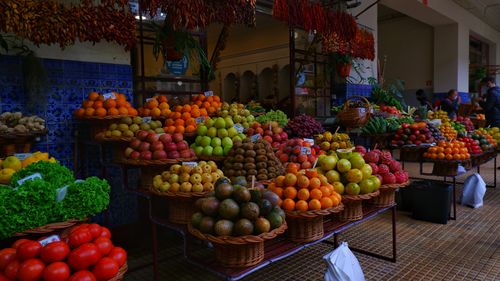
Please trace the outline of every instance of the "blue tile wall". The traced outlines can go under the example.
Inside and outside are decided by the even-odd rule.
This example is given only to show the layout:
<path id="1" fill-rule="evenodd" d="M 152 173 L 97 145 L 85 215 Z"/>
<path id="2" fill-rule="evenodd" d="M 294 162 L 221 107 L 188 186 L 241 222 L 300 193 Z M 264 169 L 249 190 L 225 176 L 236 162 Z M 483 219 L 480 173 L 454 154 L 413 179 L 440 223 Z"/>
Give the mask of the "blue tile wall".
<path id="1" fill-rule="evenodd" d="M 372 86 L 364 84 L 339 83 L 334 86 L 334 91 L 336 98 L 332 100 L 332 105 L 340 105 L 344 103 L 347 99 L 353 96 L 362 96 L 367 98 L 371 96 Z"/>

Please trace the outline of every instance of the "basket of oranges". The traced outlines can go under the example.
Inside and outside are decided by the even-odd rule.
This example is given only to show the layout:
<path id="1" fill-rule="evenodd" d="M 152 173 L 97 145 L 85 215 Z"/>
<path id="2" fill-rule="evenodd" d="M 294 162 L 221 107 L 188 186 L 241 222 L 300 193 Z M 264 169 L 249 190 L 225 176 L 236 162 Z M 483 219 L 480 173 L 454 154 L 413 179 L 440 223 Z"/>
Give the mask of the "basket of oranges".
<path id="1" fill-rule="evenodd" d="M 442 141 L 438 142 L 437 146 L 429 147 L 427 151 L 424 154 L 424 160 L 430 162 L 434 162 L 433 174 L 437 176 L 456 176 L 457 172 L 458 166 L 461 165 L 466 169 L 468 169 L 472 166 L 471 161 L 471 156 L 466 148 L 465 143 L 457 140 L 453 140 L 449 141 Z"/>
<path id="2" fill-rule="evenodd" d="M 152 117 L 152 119 L 163 119 L 168 117 L 171 112 L 167 97 L 163 95 L 158 95 L 160 96 L 155 96 L 151 98 L 148 98 L 143 106 L 138 108 L 138 112 L 139 116 L 144 117 Z"/>
<path id="3" fill-rule="evenodd" d="M 308 242 L 317 240 L 322 238 L 324 234 L 323 225 L 323 216 L 328 215 L 342 211 L 344 207 L 341 202 L 341 197 L 328 182 L 325 176 L 318 174 L 316 170 L 308 170 L 304 173 L 298 172 L 294 165 L 288 165 L 286 174 L 278 177 L 268 184 L 268 189 L 276 194 L 282 201 L 281 207 L 285 210 L 288 226 L 288 235 L 289 239 L 295 242 Z"/>

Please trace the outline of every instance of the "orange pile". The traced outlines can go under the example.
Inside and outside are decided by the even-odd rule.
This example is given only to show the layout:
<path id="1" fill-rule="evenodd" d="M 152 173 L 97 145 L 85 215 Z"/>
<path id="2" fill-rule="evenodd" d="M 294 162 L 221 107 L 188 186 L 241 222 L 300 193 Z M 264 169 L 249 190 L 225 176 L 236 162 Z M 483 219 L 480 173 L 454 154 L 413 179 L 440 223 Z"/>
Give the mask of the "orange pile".
<path id="1" fill-rule="evenodd" d="M 91 92 L 88 96 L 87 100 L 83 101 L 82 108 L 77 109 L 74 113 L 77 118 L 94 117 L 117 116 L 138 116 L 138 111 L 132 107 L 130 103 L 126 99 L 126 95 L 118 93 L 114 93 L 116 99 L 109 98 L 105 100 L 103 95 L 96 92 Z"/>
<path id="2" fill-rule="evenodd" d="M 196 105 L 201 109 L 206 109 L 208 115 L 213 116 L 214 116 L 218 108 L 220 108 L 222 104 L 219 96 L 208 96 L 208 97 L 203 94 L 199 94 L 201 95 L 195 96 L 192 99 L 192 105 Z"/>
<path id="3" fill-rule="evenodd" d="M 150 99 L 148 99 L 144 105 L 138 109 L 139 116 L 145 117 L 150 116 L 155 118 L 162 117 L 168 117 L 171 112 L 167 97 L 165 96 L 155 96 Z"/>
<path id="4" fill-rule="evenodd" d="M 332 208 L 340 204 L 341 200 L 341 195 L 334 191 L 334 187 L 328 183 L 327 178 L 323 175 L 319 175 L 316 170 L 297 171 L 298 165 L 287 165 L 287 173 L 276 178 L 269 184 L 268 189 L 278 195 L 282 200 L 281 207 L 287 211 L 298 211 L 303 212 L 311 210 L 316 210 Z"/>
<path id="5" fill-rule="evenodd" d="M 169 114 L 165 122 L 164 132 L 172 134 L 173 133 L 192 133 L 196 132 L 197 127 L 196 118 L 201 117 L 208 117 L 207 109 L 203 108 L 199 109 L 198 105 L 191 105 L 187 104 L 185 105 L 181 105 L 175 106 L 174 110 Z"/>
<path id="6" fill-rule="evenodd" d="M 446 160 L 461 160 L 470 159 L 470 155 L 468 152 L 468 150 L 463 142 L 455 140 L 450 142 L 440 141 L 437 146 L 430 147 L 424 154 L 425 158 L 433 159 Z"/>
<path id="7" fill-rule="evenodd" d="M 458 133 L 457 132 L 449 123 L 443 123 L 439 128 L 439 129 L 444 137 L 445 137 L 449 140 L 456 138 L 457 138 Z"/>

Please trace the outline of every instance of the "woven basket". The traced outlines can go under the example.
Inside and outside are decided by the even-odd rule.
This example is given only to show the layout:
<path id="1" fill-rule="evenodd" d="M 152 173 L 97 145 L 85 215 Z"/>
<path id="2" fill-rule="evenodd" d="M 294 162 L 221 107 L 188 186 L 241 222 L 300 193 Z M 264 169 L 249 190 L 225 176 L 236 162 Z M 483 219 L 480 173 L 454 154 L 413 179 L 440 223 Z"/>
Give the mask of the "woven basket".
<path id="1" fill-rule="evenodd" d="M 87 219 L 80 220 L 74 219 L 63 222 L 51 223 L 46 225 L 27 230 L 20 232 L 14 234 L 13 237 L 18 237 L 30 235 L 41 235 L 65 230 L 74 226 L 77 224 L 87 221 Z"/>
<path id="2" fill-rule="evenodd" d="M 122 281 L 124 278 L 126 271 L 127 273 L 128 267 L 127 263 L 125 263 L 119 270 L 117 274 L 112 278 L 107 281 Z"/>
<path id="3" fill-rule="evenodd" d="M 153 160 L 146 160 L 136 159 L 138 160 L 125 158 L 117 162 L 120 164 L 134 166 L 162 166 L 174 164 L 182 162 L 186 162 L 195 161 L 198 159 L 195 157 L 191 158 L 181 158 L 175 159 Z"/>
<path id="4" fill-rule="evenodd" d="M 434 163 L 433 168 L 432 174 L 436 176 L 450 177 L 457 176 L 458 165 L 462 165 L 465 169 L 470 169 L 472 166 L 472 161 L 471 159 L 461 160 L 443 160 L 429 159 L 425 159 L 426 161 Z"/>
<path id="5" fill-rule="evenodd" d="M 392 205 L 395 204 L 395 193 L 398 188 L 402 188 L 409 185 L 409 181 L 406 181 L 408 182 L 402 184 L 382 185 L 379 189 L 380 195 L 369 200 L 368 203 L 369 205 L 377 207 L 387 207 Z"/>
<path id="6" fill-rule="evenodd" d="M 91 136 L 91 137 L 95 139 L 95 138 L 98 134 L 106 131 L 112 123 L 114 123 L 124 117 L 129 117 L 126 115 L 119 115 L 117 116 L 111 116 L 99 117 L 95 116 L 82 118 L 81 120 L 85 121 L 90 126 Z"/>
<path id="7" fill-rule="evenodd" d="M 95 140 L 99 142 L 120 143 L 128 143 L 133 140 L 133 137 L 107 137 L 105 136 L 105 132 L 101 132 L 95 135 Z"/>
<path id="8" fill-rule="evenodd" d="M 295 242 L 302 243 L 314 241 L 322 238 L 324 234 L 323 223 L 323 217 L 331 214 L 340 212 L 344 209 L 344 205 L 342 203 L 337 206 L 329 209 L 312 211 L 302 212 L 292 211 L 294 212 L 286 212 L 286 219 L 288 224 L 288 228 L 287 235 L 290 240 Z"/>
<path id="9" fill-rule="evenodd" d="M 208 191 L 204 192 L 161 192 L 151 187 L 150 192 L 159 196 L 168 198 L 168 218 L 170 222 L 178 224 L 188 224 L 191 220 L 192 215 L 195 213 L 194 204 L 197 199 L 204 197 L 209 193 Z"/>
<path id="10" fill-rule="evenodd" d="M 221 162 L 225 160 L 226 158 L 226 156 L 209 156 L 199 155 L 201 156 L 197 156 L 198 160 L 203 161 L 208 161 Z"/>
<path id="11" fill-rule="evenodd" d="M 423 155 L 427 150 L 430 146 L 402 146 L 400 149 L 400 161 L 411 162 L 419 162 L 423 159 Z"/>
<path id="12" fill-rule="evenodd" d="M 344 127 L 351 128 L 355 128 L 362 127 L 369 121 L 371 109 L 372 109 L 370 104 L 368 100 L 364 97 L 360 96 L 353 96 L 345 101 L 343 108 L 337 115 L 340 122 Z M 365 107 L 350 107 L 349 104 L 350 101 L 355 98 L 363 100 L 366 104 Z"/>
<path id="13" fill-rule="evenodd" d="M 355 221 L 359 220 L 363 218 L 362 201 L 364 200 L 368 200 L 375 197 L 379 196 L 380 193 L 378 189 L 377 191 L 371 193 L 359 195 L 342 195 L 342 202 L 344 205 L 344 211 L 337 213 L 337 218 L 341 221 Z"/>
<path id="14" fill-rule="evenodd" d="M 257 236 L 252 235 L 235 237 L 227 236 L 218 237 L 208 234 L 204 234 L 195 228 L 190 224 L 188 224 L 188 230 L 191 234 L 199 239 L 212 242 L 214 245 L 214 250 L 216 259 L 221 266 L 226 267 L 248 267 L 260 263 L 264 258 L 264 241 L 275 238 L 278 234 L 283 234 L 287 228 L 287 224 L 285 221 L 281 226 L 269 232 L 261 234 Z"/>

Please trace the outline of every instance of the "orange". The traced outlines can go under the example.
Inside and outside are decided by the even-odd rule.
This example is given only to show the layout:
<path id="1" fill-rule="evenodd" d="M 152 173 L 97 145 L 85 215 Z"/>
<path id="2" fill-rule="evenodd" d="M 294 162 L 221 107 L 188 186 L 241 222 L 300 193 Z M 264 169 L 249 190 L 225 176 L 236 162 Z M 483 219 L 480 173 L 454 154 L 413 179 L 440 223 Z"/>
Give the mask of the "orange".
<path id="1" fill-rule="evenodd" d="M 203 102 L 202 107 L 206 109 L 207 108 L 211 106 L 212 105 L 208 102 Z"/>
<path id="2" fill-rule="evenodd" d="M 331 195 L 331 193 L 330 189 L 326 186 L 321 186 L 320 188 L 320 192 L 321 191 L 323 196 L 327 197 Z"/>
<path id="3" fill-rule="evenodd" d="M 111 116 L 115 116 L 119 115 L 119 110 L 113 107 L 114 108 L 110 108 L 106 111 L 109 113 L 107 114 Z"/>
<path id="4" fill-rule="evenodd" d="M 144 107 L 142 116 L 150 116 L 151 110 L 147 108 L 145 108 Z"/>
<path id="5" fill-rule="evenodd" d="M 315 177 L 314 178 L 310 178 L 309 181 L 309 188 L 311 189 L 320 188 L 321 184 L 321 182 L 319 178 Z"/>
<path id="6" fill-rule="evenodd" d="M 313 200 L 309 201 L 309 209 L 312 210 L 320 210 L 321 208 L 321 202 L 317 199 L 311 199 Z"/>
<path id="7" fill-rule="evenodd" d="M 438 153 L 437 156 L 438 159 L 445 159 L 445 154 L 443 153 Z"/>
<path id="8" fill-rule="evenodd" d="M 95 109 L 90 107 L 86 109 L 85 110 L 85 116 L 89 117 L 94 115 Z"/>
<path id="9" fill-rule="evenodd" d="M 93 107 L 95 109 L 103 107 L 103 102 L 101 101 L 94 101 L 93 104 L 92 108 Z"/>
<path id="10" fill-rule="evenodd" d="M 453 157 L 455 160 L 460 160 L 462 155 L 460 154 L 454 154 Z"/>
<path id="11" fill-rule="evenodd" d="M 338 206 L 340 204 L 341 200 L 340 198 L 335 195 L 332 195 L 329 197 L 332 201 L 332 206 Z"/>
<path id="12" fill-rule="evenodd" d="M 460 152 L 460 148 L 459 148 L 456 147 L 452 149 L 452 153 L 455 154 L 461 153 Z"/>
<path id="13" fill-rule="evenodd" d="M 221 101 L 219 96 L 213 96 L 214 101 L 219 102 Z"/>
<path id="14" fill-rule="evenodd" d="M 116 107 L 116 101 L 110 98 L 106 100 L 105 100 L 104 105 L 105 109 L 106 107 L 107 109 Z"/>
<path id="15" fill-rule="evenodd" d="M 152 109 L 151 110 L 151 116 L 155 117 L 159 117 L 161 114 L 161 110 L 157 107 Z"/>
<path id="16" fill-rule="evenodd" d="M 212 114 L 216 112 L 216 108 L 211 106 L 209 108 L 208 106 L 208 110 L 207 108 L 209 114 Z"/>
<path id="17" fill-rule="evenodd" d="M 176 129 L 176 127 L 174 126 L 168 126 L 167 131 L 166 129 L 166 133 L 172 134 L 175 133 Z"/>
<path id="18" fill-rule="evenodd" d="M 158 107 L 163 110 L 164 109 L 168 109 L 170 108 L 168 103 L 167 102 L 163 102 L 161 103 L 160 103 Z"/>
<path id="19" fill-rule="evenodd" d="M 276 177 L 274 181 L 277 187 L 282 187 L 283 185 L 283 181 L 284 183 L 285 176 L 281 175 L 277 177 L 277 179 Z"/>
<path id="20" fill-rule="evenodd" d="M 156 99 L 152 99 L 148 101 L 146 106 L 150 109 L 157 108 L 159 105 L 158 101 Z"/>
<path id="21" fill-rule="evenodd" d="M 318 200 L 322 198 L 323 194 L 320 189 L 314 189 L 310 191 L 310 197 L 313 199 L 318 199 Z"/>
<path id="22" fill-rule="evenodd" d="M 191 118 L 191 114 L 189 112 L 186 112 L 182 113 L 182 119 L 187 120 L 190 118 Z"/>
<path id="23" fill-rule="evenodd" d="M 168 103 L 168 98 L 166 96 L 162 95 L 158 96 L 155 96 L 155 98 L 159 101 L 157 102 L 164 103 Z"/>
<path id="24" fill-rule="evenodd" d="M 333 205 L 333 201 L 328 197 L 323 197 L 320 201 L 322 210 L 323 209 L 327 209 L 332 207 Z"/>
<path id="25" fill-rule="evenodd" d="M 98 107 L 95 111 L 95 115 L 100 117 L 104 117 L 108 114 L 107 113 L 106 109 L 105 109 L 101 107 L 99 109 Z"/>
<path id="26" fill-rule="evenodd" d="M 190 133 L 192 133 L 196 131 L 196 127 L 192 125 L 188 125 L 187 127 L 186 125 L 185 132 Z"/>
<path id="27" fill-rule="evenodd" d="M 297 198 L 301 200 L 308 200 L 310 195 L 309 190 L 307 188 L 303 188 L 299 190 L 297 194 Z"/>
<path id="28" fill-rule="evenodd" d="M 118 108 L 119 115 L 128 115 L 128 109 L 125 107 L 122 107 Z"/>
<path id="29" fill-rule="evenodd" d="M 92 101 L 87 100 L 83 102 L 83 106 L 84 108 L 88 108 L 92 107 L 94 102 Z"/>
<path id="30" fill-rule="evenodd" d="M 450 154 L 446 154 L 445 158 L 448 160 L 453 160 L 453 156 Z"/>
<path id="31" fill-rule="evenodd" d="M 200 117 L 201 112 L 200 111 L 199 109 L 193 109 L 191 112 L 191 116 L 194 118 Z"/>
<path id="32" fill-rule="evenodd" d="M 292 199 L 288 199 L 288 198 L 284 200 L 282 204 L 282 208 L 287 211 L 293 211 L 295 208 L 295 203 Z"/>
<path id="33" fill-rule="evenodd" d="M 186 113 L 189 112 L 191 112 L 191 106 L 189 104 L 185 104 L 182 108 L 182 111 Z"/>
<path id="34" fill-rule="evenodd" d="M 297 201 L 295 205 L 295 209 L 302 212 L 308 211 L 308 209 L 309 207 L 307 202 L 303 200 L 298 200 L 300 201 Z"/>
<path id="35" fill-rule="evenodd" d="M 166 119 L 165 124 L 165 126 L 171 126 L 175 124 L 175 121 L 174 120 L 169 118 L 170 119 Z"/>
<path id="36" fill-rule="evenodd" d="M 201 108 L 203 109 L 200 109 L 200 116 L 208 116 L 208 114 L 205 108 Z"/>
<path id="37" fill-rule="evenodd" d="M 183 119 L 176 119 L 175 121 L 175 125 L 178 126 L 184 126 L 185 122 Z"/>
<path id="38" fill-rule="evenodd" d="M 76 110 L 75 109 L 74 115 L 79 118 L 82 118 L 85 114 L 85 109 L 81 108 L 80 108 Z"/>
<path id="39" fill-rule="evenodd" d="M 187 126 L 191 125 L 195 127 L 196 127 L 196 120 L 194 118 L 190 118 L 186 120 L 185 121 L 185 125 Z"/>
<path id="40" fill-rule="evenodd" d="M 126 107 L 128 103 L 128 102 L 125 101 L 127 100 L 120 99 L 116 99 L 116 107 Z"/>
<path id="41" fill-rule="evenodd" d="M 175 112 L 180 112 L 178 113 L 182 112 L 183 106 L 179 105 L 178 104 L 175 108 Z"/>
<path id="42" fill-rule="evenodd" d="M 279 187 L 275 187 L 273 192 L 279 196 L 281 198 L 283 198 L 283 190 L 284 192 L 283 188 Z"/>
<path id="43" fill-rule="evenodd" d="M 181 113 L 179 112 L 174 112 L 173 117 L 173 119 L 177 120 L 175 119 L 180 119 L 181 117 Z"/>
<path id="44" fill-rule="evenodd" d="M 307 188 L 309 186 L 310 182 L 308 178 L 304 175 L 300 175 L 298 176 L 297 177 L 297 186 L 300 188 Z"/>
<path id="45" fill-rule="evenodd" d="M 162 109 L 161 112 L 161 116 L 165 116 L 165 117 L 169 115 L 171 111 L 169 110 L 171 109 L 165 108 L 167 109 Z"/>
<path id="46" fill-rule="evenodd" d="M 185 127 L 183 126 L 177 126 L 175 130 L 176 133 L 181 133 L 182 135 L 185 131 Z"/>
<path id="47" fill-rule="evenodd" d="M 283 192 L 284 197 L 290 199 L 295 199 L 295 198 L 297 195 L 297 190 L 293 187 L 287 187 Z"/>
<path id="48" fill-rule="evenodd" d="M 445 148 L 444 151 L 445 154 L 452 154 L 453 153 L 453 149 L 451 148 Z"/>
<path id="49" fill-rule="evenodd" d="M 137 110 L 133 108 L 129 108 L 128 111 L 129 115 L 133 116 L 137 116 L 138 114 Z"/>
<path id="50" fill-rule="evenodd" d="M 90 94 L 89 92 L 88 99 L 88 100 L 93 101 L 97 100 L 99 98 L 99 94 L 96 92 L 91 92 Z"/>

